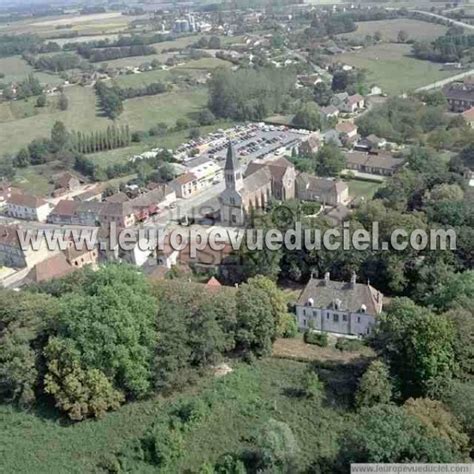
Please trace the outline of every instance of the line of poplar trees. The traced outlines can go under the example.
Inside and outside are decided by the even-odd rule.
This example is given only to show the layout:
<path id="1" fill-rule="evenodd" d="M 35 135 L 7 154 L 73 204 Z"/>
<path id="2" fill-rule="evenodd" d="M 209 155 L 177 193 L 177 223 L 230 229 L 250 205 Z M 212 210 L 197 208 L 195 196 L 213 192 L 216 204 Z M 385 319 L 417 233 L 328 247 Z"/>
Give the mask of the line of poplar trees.
<path id="1" fill-rule="evenodd" d="M 112 150 L 118 148 L 129 146 L 131 142 L 131 133 L 128 125 L 118 127 L 116 126 L 109 126 L 106 130 L 87 133 L 77 131 L 72 133 L 73 143 L 73 147 L 77 152 L 85 154 L 103 151 Z"/>

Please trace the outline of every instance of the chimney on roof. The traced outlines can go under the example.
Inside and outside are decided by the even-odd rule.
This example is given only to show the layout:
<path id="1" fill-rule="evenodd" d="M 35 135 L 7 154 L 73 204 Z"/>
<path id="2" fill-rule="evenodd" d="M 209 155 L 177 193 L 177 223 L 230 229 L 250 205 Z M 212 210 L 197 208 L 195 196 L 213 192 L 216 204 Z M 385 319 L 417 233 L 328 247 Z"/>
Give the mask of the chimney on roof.
<path id="1" fill-rule="evenodd" d="M 328 272 L 327 271 L 324 275 L 324 282 L 326 286 L 329 283 L 330 279 L 330 273 Z"/>
<path id="2" fill-rule="evenodd" d="M 355 288 L 357 279 L 357 276 L 355 271 L 353 271 L 351 275 L 351 279 L 350 282 L 351 288 Z"/>

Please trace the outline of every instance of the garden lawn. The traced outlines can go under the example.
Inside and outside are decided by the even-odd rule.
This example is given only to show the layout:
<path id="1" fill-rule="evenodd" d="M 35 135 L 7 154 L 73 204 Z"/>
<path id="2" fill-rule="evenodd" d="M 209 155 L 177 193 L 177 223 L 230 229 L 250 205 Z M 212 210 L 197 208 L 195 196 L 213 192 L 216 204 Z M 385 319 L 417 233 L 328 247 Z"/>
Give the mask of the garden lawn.
<path id="1" fill-rule="evenodd" d="M 383 184 L 383 183 L 368 181 L 353 179 L 348 182 L 349 190 L 349 195 L 353 198 L 363 198 L 366 200 L 372 199 L 375 193 Z"/>

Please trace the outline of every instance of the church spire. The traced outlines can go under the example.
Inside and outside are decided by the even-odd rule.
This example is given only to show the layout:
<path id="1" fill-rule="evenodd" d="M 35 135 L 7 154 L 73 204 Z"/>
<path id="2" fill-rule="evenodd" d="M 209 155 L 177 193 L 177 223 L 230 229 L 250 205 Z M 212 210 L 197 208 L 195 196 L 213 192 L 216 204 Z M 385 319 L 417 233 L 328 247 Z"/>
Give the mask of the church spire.
<path id="1" fill-rule="evenodd" d="M 238 159 L 235 153 L 235 150 L 231 141 L 229 139 L 227 154 L 224 170 L 227 171 L 236 171 L 240 168 L 239 167 Z"/>
<path id="2" fill-rule="evenodd" d="M 242 189 L 243 185 L 243 180 L 238 158 L 236 155 L 234 148 L 230 140 L 229 142 L 226 160 L 224 168 L 225 181 L 227 189 L 233 189 L 238 190 Z"/>

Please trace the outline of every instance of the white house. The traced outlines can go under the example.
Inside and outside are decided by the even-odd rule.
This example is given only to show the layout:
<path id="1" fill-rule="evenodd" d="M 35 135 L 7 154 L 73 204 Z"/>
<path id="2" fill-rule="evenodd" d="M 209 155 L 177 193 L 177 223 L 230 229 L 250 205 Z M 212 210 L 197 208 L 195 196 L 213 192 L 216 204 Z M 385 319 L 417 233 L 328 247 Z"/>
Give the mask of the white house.
<path id="1" fill-rule="evenodd" d="M 45 222 L 52 209 L 49 203 L 48 203 L 43 199 L 39 197 L 22 193 L 12 193 L 7 202 L 7 211 L 9 216 L 21 219 L 38 221 L 39 222 Z"/>
<path id="2" fill-rule="evenodd" d="M 376 323 L 376 318 L 382 312 L 383 295 L 370 285 L 357 283 L 355 272 L 352 276 L 350 282 L 331 281 L 329 273 L 325 273 L 324 279 L 317 279 L 312 277 L 301 294 L 296 305 L 296 314 L 298 327 L 302 330 L 310 328 L 324 332 L 336 333 L 345 335 L 362 336 L 369 335 Z"/>

